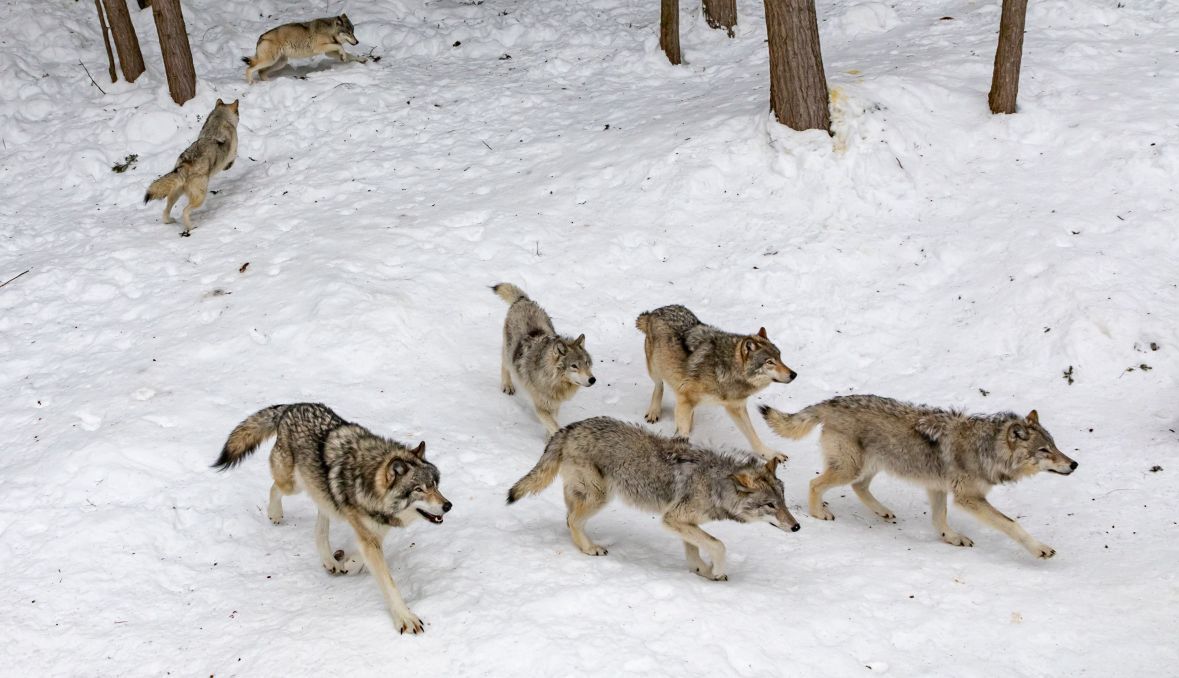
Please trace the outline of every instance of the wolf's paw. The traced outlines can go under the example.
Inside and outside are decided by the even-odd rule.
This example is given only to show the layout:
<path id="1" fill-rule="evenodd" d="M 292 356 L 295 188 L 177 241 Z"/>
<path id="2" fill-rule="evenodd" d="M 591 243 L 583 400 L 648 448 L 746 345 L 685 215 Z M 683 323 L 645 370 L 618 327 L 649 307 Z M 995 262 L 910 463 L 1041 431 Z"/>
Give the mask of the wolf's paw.
<path id="1" fill-rule="evenodd" d="M 660 420 L 661 416 L 661 412 L 648 412 L 645 416 L 645 421 L 652 424 L 656 423 Z"/>
<path id="2" fill-rule="evenodd" d="M 877 512 L 877 515 L 882 519 L 890 523 L 896 523 L 896 515 L 890 511 L 887 510 L 883 512 Z"/>
<path id="3" fill-rule="evenodd" d="M 272 524 L 279 525 L 283 522 L 284 514 L 281 507 L 276 508 L 268 508 L 267 515 Z"/>
<path id="4" fill-rule="evenodd" d="M 785 463 L 789 461 L 789 457 L 784 453 L 767 450 L 766 459 L 770 461 L 774 461 L 779 464 Z"/>
<path id="5" fill-rule="evenodd" d="M 512 384 L 506 384 L 502 385 L 501 389 L 503 393 L 510 396 L 515 394 L 516 390 Z"/>
<path id="6" fill-rule="evenodd" d="M 835 519 L 834 515 L 827 507 L 826 501 L 821 506 L 815 507 L 811 507 L 810 514 L 813 518 L 820 520 L 830 521 Z"/>
<path id="7" fill-rule="evenodd" d="M 407 611 L 405 615 L 396 617 L 395 622 L 398 628 L 400 634 L 410 633 L 413 634 L 419 634 L 424 632 L 424 626 L 422 620 L 412 613 Z"/>
<path id="8" fill-rule="evenodd" d="M 608 550 L 601 546 L 594 544 L 590 544 L 588 548 L 579 549 L 585 554 L 591 556 L 604 556 L 608 554 Z"/>
<path id="9" fill-rule="evenodd" d="M 956 546 L 973 547 L 973 542 L 970 538 L 956 532 L 950 531 L 941 533 L 941 538 L 945 543 Z"/>
<path id="10" fill-rule="evenodd" d="M 330 562 L 323 562 L 323 566 L 328 573 L 336 576 L 357 574 L 364 570 L 364 564 L 362 560 L 355 555 L 345 554 L 344 550 L 337 550 L 333 555 L 334 560 Z"/>
<path id="11" fill-rule="evenodd" d="M 170 224 L 174 223 L 174 220 L 171 215 L 164 215 L 162 220 L 164 224 Z"/>
<path id="12" fill-rule="evenodd" d="M 180 237 L 189 237 L 191 236 L 191 232 L 189 230 L 185 230 L 180 233 Z"/>
<path id="13" fill-rule="evenodd" d="M 1041 559 L 1051 559 L 1056 553 L 1055 549 L 1045 544 L 1039 544 L 1031 549 L 1032 554 Z"/>
<path id="14" fill-rule="evenodd" d="M 719 574 L 714 574 L 711 566 L 704 565 L 706 566 L 697 566 L 692 568 L 692 572 L 695 574 L 711 581 L 728 581 L 727 575 L 723 573 Z"/>

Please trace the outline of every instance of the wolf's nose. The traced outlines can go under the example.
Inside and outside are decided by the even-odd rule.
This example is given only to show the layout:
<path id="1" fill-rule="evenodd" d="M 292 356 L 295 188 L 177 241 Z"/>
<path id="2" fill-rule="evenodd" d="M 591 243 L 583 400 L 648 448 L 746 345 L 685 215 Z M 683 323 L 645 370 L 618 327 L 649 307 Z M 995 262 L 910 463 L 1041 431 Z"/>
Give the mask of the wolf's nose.
<path id="1" fill-rule="evenodd" d="M 591 386 L 596 383 L 596 378 L 591 376 L 588 380 L 588 384 Z"/>
<path id="2" fill-rule="evenodd" d="M 1078 462 L 1074 461 L 1072 461 L 1070 465 L 1070 470 L 1074 470 L 1079 466 Z"/>
<path id="3" fill-rule="evenodd" d="M 800 530 L 801 526 L 799 526 L 801 525 L 796 523 L 791 529 L 792 532 L 796 532 Z"/>
<path id="4" fill-rule="evenodd" d="M 443 504 L 442 508 L 444 512 L 448 512 L 450 511 L 452 507 L 452 503 L 448 501 Z"/>
<path id="5" fill-rule="evenodd" d="M 788 377 L 787 382 L 793 381 L 798 375 L 795 371 L 791 370 L 789 373 Z"/>

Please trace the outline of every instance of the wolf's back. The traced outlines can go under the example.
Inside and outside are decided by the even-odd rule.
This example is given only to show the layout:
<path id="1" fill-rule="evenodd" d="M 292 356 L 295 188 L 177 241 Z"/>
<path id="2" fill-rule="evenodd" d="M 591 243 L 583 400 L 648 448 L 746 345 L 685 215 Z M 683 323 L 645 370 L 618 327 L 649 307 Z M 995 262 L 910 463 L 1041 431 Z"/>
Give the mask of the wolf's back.
<path id="1" fill-rule="evenodd" d="M 230 434 L 219 457 L 212 467 L 220 471 L 234 467 L 250 454 L 254 452 L 261 443 L 276 433 L 278 419 L 289 405 L 275 405 L 256 412 L 237 425 Z"/>

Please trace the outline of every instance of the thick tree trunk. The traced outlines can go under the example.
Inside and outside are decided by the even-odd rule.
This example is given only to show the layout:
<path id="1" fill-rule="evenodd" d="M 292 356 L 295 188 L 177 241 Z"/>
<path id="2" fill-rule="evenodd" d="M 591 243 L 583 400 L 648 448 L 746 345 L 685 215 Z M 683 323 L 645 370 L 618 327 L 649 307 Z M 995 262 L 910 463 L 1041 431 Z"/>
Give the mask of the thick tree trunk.
<path id="1" fill-rule="evenodd" d="M 733 27 L 737 24 L 737 15 L 736 0 L 702 0 L 703 10 L 707 24 L 713 29 L 724 28 L 730 38 L 734 37 Z"/>
<path id="2" fill-rule="evenodd" d="M 1027 0 L 1003 0 L 998 44 L 995 57 L 992 83 L 988 99 L 992 113 L 1016 113 Z"/>
<path id="3" fill-rule="evenodd" d="M 829 94 L 823 68 L 814 0 L 764 0 L 768 35 L 771 90 L 771 107 L 778 121 L 796 130 L 817 129 L 830 130 Z"/>
<path id="4" fill-rule="evenodd" d="M 105 14 L 100 0 L 95 0 L 96 9 L 98 14 L 106 52 L 108 60 L 108 71 L 112 83 L 117 82 L 117 76 L 114 57 L 110 39 L 108 26 L 105 18 Z"/>
<path id="5" fill-rule="evenodd" d="M 190 47 L 179 0 L 152 0 L 153 13 L 159 37 L 170 93 L 175 103 L 182 105 L 195 95 L 195 74 Z"/>
<path id="6" fill-rule="evenodd" d="M 672 65 L 678 65 L 682 62 L 679 35 L 679 0 L 661 0 L 660 39 L 660 45 Z"/>
<path id="7" fill-rule="evenodd" d="M 103 0 L 124 78 L 129 82 L 134 82 L 145 70 L 143 59 L 135 32 L 125 0 Z"/>

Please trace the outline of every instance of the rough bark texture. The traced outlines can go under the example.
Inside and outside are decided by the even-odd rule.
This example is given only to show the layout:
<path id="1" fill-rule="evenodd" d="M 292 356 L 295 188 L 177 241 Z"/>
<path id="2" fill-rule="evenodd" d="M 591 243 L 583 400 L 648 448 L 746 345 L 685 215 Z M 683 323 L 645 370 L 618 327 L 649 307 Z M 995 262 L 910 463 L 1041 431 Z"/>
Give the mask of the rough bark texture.
<path id="1" fill-rule="evenodd" d="M 771 90 L 771 107 L 778 121 L 796 130 L 817 129 L 830 130 L 829 94 L 823 68 L 814 0 L 764 0 L 768 35 Z"/>
<path id="2" fill-rule="evenodd" d="M 195 73 L 187 34 L 179 0 L 152 0 L 151 4 L 159 38 L 171 97 L 178 104 L 182 105 L 195 95 Z"/>
<path id="3" fill-rule="evenodd" d="M 672 65 L 678 65 L 682 62 L 679 35 L 679 0 L 661 0 L 660 41 L 660 45 Z"/>
<path id="4" fill-rule="evenodd" d="M 145 68 L 139 45 L 125 0 L 103 0 L 124 78 L 129 82 L 133 82 L 144 72 Z"/>
<path id="5" fill-rule="evenodd" d="M 1027 0 L 1003 0 L 1001 20 L 998 43 L 995 58 L 992 83 L 988 99 L 991 112 L 996 114 L 1001 113 L 1016 113 Z"/>
<path id="6" fill-rule="evenodd" d="M 736 0 L 702 0 L 703 12 L 707 23 L 712 29 L 724 28 L 730 38 L 734 37 L 733 27 L 737 24 L 737 15 Z"/>
<path id="7" fill-rule="evenodd" d="M 95 0 L 95 4 L 99 19 L 108 61 L 108 72 L 112 83 L 117 82 L 117 75 L 113 53 L 107 24 L 104 11 L 100 0 Z"/>

